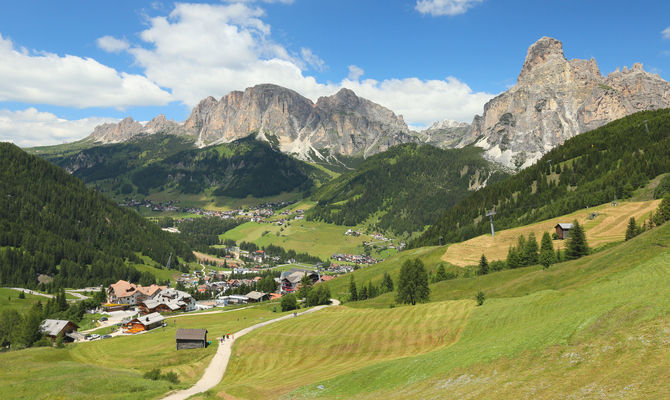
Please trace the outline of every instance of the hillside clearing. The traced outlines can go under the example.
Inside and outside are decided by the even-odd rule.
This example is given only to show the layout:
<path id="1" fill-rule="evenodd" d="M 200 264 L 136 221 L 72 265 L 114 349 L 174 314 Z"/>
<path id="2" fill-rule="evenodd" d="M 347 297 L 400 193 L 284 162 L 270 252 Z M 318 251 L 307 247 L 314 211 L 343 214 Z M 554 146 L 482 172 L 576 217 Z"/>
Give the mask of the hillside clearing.
<path id="1" fill-rule="evenodd" d="M 614 207 L 608 204 L 578 211 L 574 213 L 522 227 L 500 231 L 493 237 L 489 234 L 479 236 L 464 242 L 449 245 L 441 259 L 454 265 L 463 266 L 477 264 L 481 255 L 485 254 L 489 261 L 506 259 L 509 246 L 516 245 L 517 239 L 520 235 L 528 236 L 532 231 L 539 242 L 544 232 L 555 232 L 554 226 L 560 222 L 571 223 L 575 218 L 585 227 L 588 243 L 593 248 L 612 242 L 621 241 L 625 238 L 625 232 L 630 217 L 634 217 L 640 225 L 651 211 L 655 211 L 661 201 L 659 200 L 640 202 L 620 202 L 618 206 Z M 566 241 L 556 240 L 554 244 L 555 248 L 564 248 Z M 592 212 L 600 214 L 592 220 L 587 219 Z"/>

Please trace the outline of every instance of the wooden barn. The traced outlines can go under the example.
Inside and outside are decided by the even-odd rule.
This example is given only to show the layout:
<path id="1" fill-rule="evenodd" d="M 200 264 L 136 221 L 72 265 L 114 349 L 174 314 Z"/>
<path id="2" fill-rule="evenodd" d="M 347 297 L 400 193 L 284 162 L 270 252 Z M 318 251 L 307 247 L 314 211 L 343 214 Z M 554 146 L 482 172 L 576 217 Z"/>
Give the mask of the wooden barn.
<path id="1" fill-rule="evenodd" d="M 567 239 L 569 236 L 570 230 L 574 228 L 572 223 L 560 223 L 555 226 L 557 236 L 561 239 Z"/>
<path id="2" fill-rule="evenodd" d="M 207 345 L 207 335 L 208 331 L 205 329 L 177 329 L 176 336 L 176 346 L 177 350 L 186 349 L 201 348 L 205 348 Z"/>

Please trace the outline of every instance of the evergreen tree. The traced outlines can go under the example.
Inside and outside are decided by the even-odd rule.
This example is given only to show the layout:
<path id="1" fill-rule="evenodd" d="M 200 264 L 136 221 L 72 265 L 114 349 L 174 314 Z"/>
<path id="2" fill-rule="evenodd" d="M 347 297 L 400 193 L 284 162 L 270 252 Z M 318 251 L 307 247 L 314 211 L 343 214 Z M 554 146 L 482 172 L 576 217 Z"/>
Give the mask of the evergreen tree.
<path id="1" fill-rule="evenodd" d="M 419 259 L 405 261 L 401 267 L 400 276 L 398 281 L 397 302 L 415 305 L 418 302 L 428 302 L 430 291 L 428 284 L 428 277 L 423 262 Z"/>
<path id="2" fill-rule="evenodd" d="M 68 306 L 68 305 L 64 288 L 61 288 L 57 296 L 57 303 L 58 309 L 59 311 L 63 311 L 67 310 Z"/>
<path id="3" fill-rule="evenodd" d="M 29 347 L 39 340 L 42 336 L 40 328 L 42 320 L 42 306 L 39 301 L 31 307 L 25 318 L 20 340 L 22 345 L 26 347 Z"/>
<path id="4" fill-rule="evenodd" d="M 307 298 L 307 297 L 313 286 L 312 281 L 308 274 L 305 274 L 301 280 L 298 295 L 301 298 Z"/>
<path id="5" fill-rule="evenodd" d="M 508 268 L 512 269 L 517 268 L 521 266 L 521 261 L 518 253 L 515 247 L 514 246 L 510 246 L 508 250 L 508 253 L 506 261 Z"/>
<path id="6" fill-rule="evenodd" d="M 382 288 L 383 292 L 392 292 L 394 289 L 394 284 L 392 279 L 389 273 L 385 272 L 383 276 L 381 288 Z"/>
<path id="7" fill-rule="evenodd" d="M 625 240 L 627 241 L 633 238 L 639 234 L 639 228 L 637 225 L 634 217 L 630 217 L 629 221 L 625 236 Z"/>
<path id="8" fill-rule="evenodd" d="M 358 294 L 356 285 L 353 274 L 352 274 L 350 278 L 350 284 L 349 288 L 350 294 L 350 300 L 353 301 L 357 301 L 358 299 Z"/>
<path id="9" fill-rule="evenodd" d="M 435 277 L 435 281 L 438 282 L 443 281 L 448 279 L 445 269 L 443 264 L 440 264 L 437 269 L 437 271 Z"/>
<path id="10" fill-rule="evenodd" d="M 489 270 L 489 264 L 484 254 L 482 254 L 479 264 L 479 268 L 478 272 L 480 275 L 484 275 L 488 274 Z"/>
<path id="11" fill-rule="evenodd" d="M 670 194 L 668 194 L 663 197 L 663 199 L 660 204 L 656 214 L 660 216 L 659 220 L 663 223 L 666 221 L 670 220 Z"/>
<path id="12" fill-rule="evenodd" d="M 371 281 L 370 281 L 368 285 L 368 291 L 367 289 L 368 298 L 373 298 L 377 296 L 378 294 L 377 287 L 373 285 Z"/>
<path id="13" fill-rule="evenodd" d="M 360 289 L 358 293 L 358 296 L 359 300 L 364 300 L 368 299 L 368 293 L 367 286 L 363 284 Z"/>
<path id="14" fill-rule="evenodd" d="M 568 260 L 575 259 L 579 258 L 588 254 L 589 250 L 584 230 L 579 224 L 577 220 L 574 220 L 573 224 L 573 228 L 570 232 L 570 236 L 567 243 L 566 250 L 566 257 Z"/>
<path id="15" fill-rule="evenodd" d="M 528 235 L 528 239 L 525 244 L 525 246 L 522 251 L 524 252 L 525 265 L 533 265 L 538 263 L 538 244 L 534 233 L 532 232 Z"/>
<path id="16" fill-rule="evenodd" d="M 551 238 L 548 232 L 544 232 L 541 241 L 539 260 L 540 264 L 546 269 L 556 261 L 556 255 L 553 248 L 553 243 Z"/>

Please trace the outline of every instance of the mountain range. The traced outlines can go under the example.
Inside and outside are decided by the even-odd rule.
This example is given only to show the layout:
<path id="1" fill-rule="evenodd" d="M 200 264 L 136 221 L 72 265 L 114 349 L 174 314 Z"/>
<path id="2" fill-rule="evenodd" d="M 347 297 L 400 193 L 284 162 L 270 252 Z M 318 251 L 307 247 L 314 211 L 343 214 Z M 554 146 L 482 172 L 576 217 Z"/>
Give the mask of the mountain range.
<path id="1" fill-rule="evenodd" d="M 635 112 L 670 107 L 670 84 L 657 75 L 645 71 L 640 63 L 602 76 L 595 60 L 566 60 L 561 41 L 544 36 L 529 48 L 516 84 L 508 90 L 489 101 L 484 107 L 482 115 L 475 116 L 471 124 L 446 120 L 419 132 L 411 131 L 401 116 L 382 106 L 360 97 L 347 88 L 331 96 L 319 98 L 316 103 L 292 90 L 271 84 L 256 85 L 243 91 L 234 91 L 217 100 L 213 96 L 203 99 L 184 122 L 169 121 L 162 114 L 143 125 L 129 117 L 117 123 L 99 125 L 86 140 L 96 143 L 118 143 L 143 134 L 164 133 L 191 136 L 198 147 L 229 142 L 251 135 L 271 143 L 283 152 L 304 160 L 323 161 L 338 155 L 366 158 L 398 144 L 413 142 L 430 144 L 442 148 L 458 148 L 473 144 L 484 149 L 484 156 L 511 169 L 518 169 L 529 166 L 550 150 L 570 138 Z"/>

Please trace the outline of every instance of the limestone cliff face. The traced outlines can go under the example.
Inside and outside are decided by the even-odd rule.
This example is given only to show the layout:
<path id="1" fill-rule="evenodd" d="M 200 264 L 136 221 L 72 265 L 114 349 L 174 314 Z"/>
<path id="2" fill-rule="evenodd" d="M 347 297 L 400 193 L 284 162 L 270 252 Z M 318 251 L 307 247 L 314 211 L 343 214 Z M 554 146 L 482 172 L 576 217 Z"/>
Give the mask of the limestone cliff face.
<path id="1" fill-rule="evenodd" d="M 88 138 L 94 142 L 105 143 L 117 143 L 126 141 L 134 137 L 139 135 L 159 133 L 178 134 L 183 134 L 184 131 L 179 124 L 173 121 L 168 121 L 162 114 L 143 125 L 130 117 L 127 117 L 118 123 L 107 123 L 97 126 Z"/>
<path id="2" fill-rule="evenodd" d="M 368 156 L 384 150 L 393 145 L 410 141 L 409 130 L 402 119 L 386 108 L 357 96 L 351 90 L 343 89 L 334 95 L 321 98 L 315 103 L 291 90 L 274 85 L 265 84 L 249 88 L 243 92 L 232 92 L 218 101 L 210 97 L 200 103 L 185 122 L 184 127 L 188 133 L 197 137 L 200 145 L 227 142 L 253 134 L 262 139 L 277 143 L 282 151 L 304 158 L 319 157 L 329 154 L 357 155 Z"/>
<path id="3" fill-rule="evenodd" d="M 129 117 L 117 124 L 105 124 L 97 127 L 90 138 L 97 142 L 107 143 L 124 141 L 141 134 L 165 133 L 189 135 L 196 137 L 199 146 L 228 142 L 254 134 L 258 139 L 267 140 L 276 145 L 285 153 L 294 154 L 303 159 L 322 158 L 335 154 L 366 157 L 398 144 L 412 141 L 408 128 L 401 116 L 397 116 L 391 111 L 375 103 L 359 97 L 351 90 L 343 89 L 334 95 L 320 98 L 316 103 L 291 90 L 275 85 L 263 84 L 242 91 L 233 91 L 219 100 L 212 97 L 205 98 L 194 108 L 188 119 L 181 124 L 166 120 L 162 114 L 143 126 Z"/>
<path id="4" fill-rule="evenodd" d="M 436 122 L 426 129 L 419 132 L 413 132 L 414 135 L 419 142 L 442 148 L 452 148 L 457 146 L 462 141 L 464 136 L 469 132 L 470 125 L 466 123 L 450 120 L 445 120 Z"/>
<path id="5" fill-rule="evenodd" d="M 487 157 L 509 167 L 524 167 L 530 165 L 551 149 L 574 136 L 635 112 L 658 108 L 670 107 L 670 84 L 656 75 L 644 71 L 641 64 L 635 64 L 630 70 L 616 71 L 605 77 L 601 75 L 595 60 L 566 60 L 561 42 L 544 36 L 530 47 L 516 85 L 487 103 L 482 116 L 476 116 L 469 130 L 456 146 L 460 147 L 472 143 L 485 149 Z"/>

